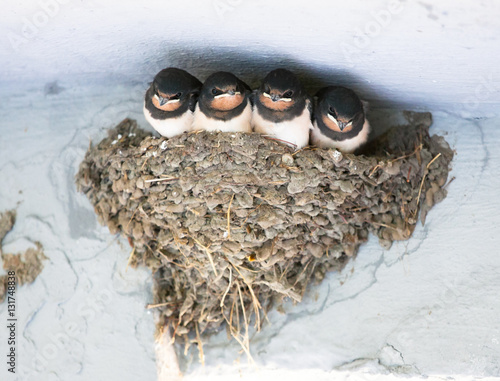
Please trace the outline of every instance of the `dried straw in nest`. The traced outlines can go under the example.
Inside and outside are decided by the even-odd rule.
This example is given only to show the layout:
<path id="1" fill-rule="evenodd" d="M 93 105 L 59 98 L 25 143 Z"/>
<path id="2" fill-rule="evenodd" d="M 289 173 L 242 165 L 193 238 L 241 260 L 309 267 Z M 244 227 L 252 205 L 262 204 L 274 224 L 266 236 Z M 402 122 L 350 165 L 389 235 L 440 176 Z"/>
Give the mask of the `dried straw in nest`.
<path id="1" fill-rule="evenodd" d="M 155 138 L 138 128 L 135 121 L 126 119 L 109 132 L 109 137 L 89 149 L 76 177 L 78 189 L 85 193 L 94 206 L 100 222 L 107 225 L 112 233 L 122 233 L 134 247 L 129 261 L 133 265 L 146 265 L 153 271 L 155 280 L 154 305 L 161 317 L 160 326 L 169 326 L 176 338 L 200 340 L 200 333 L 215 331 L 225 322 L 229 332 L 249 354 L 248 327 L 253 324 L 260 328 L 266 308 L 285 297 L 300 301 L 309 282 L 322 280 L 327 271 L 340 269 L 372 232 L 386 248 L 394 241 L 408 239 L 414 230 L 419 210 L 423 220 L 431 206 L 446 196 L 445 184 L 453 154 L 443 138 L 428 135 L 431 115 L 407 112 L 408 125 L 392 129 L 373 144 L 369 155 L 344 155 L 338 151 L 308 148 L 295 152 L 289 147 L 256 134 L 203 132 L 186 134 L 170 139 Z"/>

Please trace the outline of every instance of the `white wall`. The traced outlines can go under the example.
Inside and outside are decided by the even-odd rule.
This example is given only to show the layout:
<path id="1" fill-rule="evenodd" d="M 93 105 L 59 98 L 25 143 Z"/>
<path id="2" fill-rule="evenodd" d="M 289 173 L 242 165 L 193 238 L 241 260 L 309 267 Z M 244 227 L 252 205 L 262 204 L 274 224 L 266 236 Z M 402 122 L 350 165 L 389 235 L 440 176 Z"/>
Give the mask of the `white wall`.
<path id="1" fill-rule="evenodd" d="M 58 80 L 63 86 L 72 87 L 72 80 L 81 82 L 110 80 L 145 84 L 162 66 L 175 65 L 188 69 L 203 79 L 213 70 L 230 69 L 254 85 L 271 67 L 284 66 L 297 70 L 314 90 L 320 83 L 338 82 L 355 88 L 367 99 L 376 105 L 450 111 L 466 116 L 490 116 L 499 114 L 500 96 L 500 21 L 500 2 L 494 0 L 472 1 L 442 0 L 436 4 L 422 1 L 392 0 L 309 1 L 305 4 L 299 1 L 229 0 L 172 1 L 156 0 L 146 1 L 25 0 L 10 3 L 0 14 L 0 84 L 17 87 L 19 83 Z"/>
<path id="2" fill-rule="evenodd" d="M 430 212 L 425 226 L 418 225 L 412 238 L 384 251 L 372 237 L 343 273 L 333 273 L 298 306 L 289 306 L 287 315 L 270 312 L 271 324 L 252 340 L 252 350 L 259 366 L 277 370 L 270 377 L 253 376 L 254 369 L 244 370 L 245 357 L 236 358 L 239 349 L 235 343 L 228 344 L 224 333 L 205 342 L 207 368 L 197 368 L 197 352 L 190 352 L 187 380 L 210 380 L 200 374 L 219 371 L 222 363 L 227 377 L 215 376 L 211 380 L 309 379 L 320 370 L 317 380 L 370 378 L 365 374 L 337 374 L 332 371 L 363 368 L 423 375 L 471 375 L 470 379 L 500 374 L 499 236 L 500 132 L 499 2 L 442 0 L 437 5 L 405 0 L 382 28 L 376 24 L 389 10 L 389 0 L 310 1 L 291 5 L 292 1 L 208 0 L 193 2 L 151 0 L 144 5 L 136 0 L 59 0 L 12 0 L 0 10 L 0 211 L 16 208 L 19 221 L 4 242 L 5 252 L 16 252 L 24 242 L 42 241 L 48 260 L 39 278 L 33 284 L 20 287 L 17 294 L 19 317 L 19 376 L 24 380 L 105 380 L 154 379 L 153 320 L 143 306 L 151 300 L 150 275 L 144 270 L 125 270 L 130 247 L 98 225 L 92 207 L 84 196 L 75 192 L 74 175 L 90 141 L 98 142 L 114 124 L 127 116 L 137 119 L 146 127 L 141 108 L 145 85 L 162 66 L 179 65 L 204 78 L 211 70 L 231 69 L 253 84 L 270 69 L 282 65 L 299 71 L 312 87 L 335 80 L 354 87 L 375 104 L 445 111 L 479 117 L 497 115 L 493 119 L 465 120 L 437 111 L 432 132 L 445 136 L 456 151 L 448 197 Z M 108 304 L 99 307 L 91 317 L 81 315 L 79 306 L 88 306 L 104 289 L 113 293 Z M 56 341 L 69 322 L 78 324 L 78 333 L 64 345 Z M 47 362 L 35 377 L 33 365 L 40 355 Z M 6 303 L 0 305 L 0 321 L 6 321 Z M 1 362 L 0 375 L 9 377 Z"/>

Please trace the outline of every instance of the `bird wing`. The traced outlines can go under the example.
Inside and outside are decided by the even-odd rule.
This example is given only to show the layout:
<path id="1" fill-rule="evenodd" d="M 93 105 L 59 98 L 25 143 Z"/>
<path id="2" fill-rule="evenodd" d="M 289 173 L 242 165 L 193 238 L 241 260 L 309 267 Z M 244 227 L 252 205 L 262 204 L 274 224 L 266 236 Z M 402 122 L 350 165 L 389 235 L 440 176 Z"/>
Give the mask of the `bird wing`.
<path id="1" fill-rule="evenodd" d="M 306 98 L 306 106 L 310 114 L 311 123 L 312 122 L 314 121 L 314 112 L 313 114 L 314 108 L 314 99 L 307 95 Z"/>
<path id="2" fill-rule="evenodd" d="M 193 90 L 190 94 L 189 103 L 188 108 L 189 106 L 189 110 L 193 112 L 195 111 L 196 103 L 197 103 L 200 91 L 201 90 Z"/>

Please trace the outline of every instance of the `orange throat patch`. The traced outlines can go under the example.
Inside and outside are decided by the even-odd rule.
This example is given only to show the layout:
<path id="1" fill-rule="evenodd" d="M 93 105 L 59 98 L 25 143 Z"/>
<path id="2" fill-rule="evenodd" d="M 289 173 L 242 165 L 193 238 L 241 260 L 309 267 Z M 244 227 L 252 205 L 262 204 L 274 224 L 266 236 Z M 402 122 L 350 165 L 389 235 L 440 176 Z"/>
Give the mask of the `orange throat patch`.
<path id="1" fill-rule="evenodd" d="M 181 104 L 180 100 L 170 101 L 165 104 L 161 106 L 157 97 L 153 95 L 152 101 L 153 105 L 158 109 L 163 111 L 167 111 L 169 112 L 177 110 L 181 105 Z"/>
<path id="2" fill-rule="evenodd" d="M 237 94 L 233 95 L 223 96 L 218 98 L 214 98 L 211 103 L 211 107 L 216 110 L 221 111 L 228 111 L 232 110 L 237 107 L 242 103 L 244 99 L 244 95 L 240 94 Z"/>
<path id="3" fill-rule="evenodd" d="M 323 115 L 322 118 L 324 124 L 330 129 L 336 132 L 342 133 L 346 133 L 351 131 L 353 127 L 353 124 L 350 125 L 342 130 L 340 130 L 339 126 L 332 120 L 326 115 Z"/>

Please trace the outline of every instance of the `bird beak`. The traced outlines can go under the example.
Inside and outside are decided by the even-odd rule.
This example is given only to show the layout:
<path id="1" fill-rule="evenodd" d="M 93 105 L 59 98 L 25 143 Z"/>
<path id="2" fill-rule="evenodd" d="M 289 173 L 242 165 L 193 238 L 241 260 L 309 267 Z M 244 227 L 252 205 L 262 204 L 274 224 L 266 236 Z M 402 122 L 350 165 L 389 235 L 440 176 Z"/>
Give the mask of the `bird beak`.
<path id="1" fill-rule="evenodd" d="M 159 96 L 155 94 L 154 96 L 158 101 L 159 105 L 162 106 L 166 104 L 180 102 L 180 99 L 170 99 Z"/>
<path id="2" fill-rule="evenodd" d="M 352 121 L 346 123 L 338 120 L 332 115 L 329 112 L 327 115 L 329 119 L 333 121 L 339 128 L 341 132 L 346 128 L 352 125 Z"/>
<path id="3" fill-rule="evenodd" d="M 268 98 L 272 100 L 274 102 L 282 101 L 286 102 L 290 102 L 293 100 L 290 98 L 284 98 L 279 95 L 275 94 L 273 94 L 271 95 L 265 92 L 263 92 L 263 95 Z"/>
<path id="4" fill-rule="evenodd" d="M 352 121 L 345 123 L 347 122 L 342 122 L 338 121 L 338 125 L 340 130 L 342 131 L 346 128 L 352 125 Z"/>

